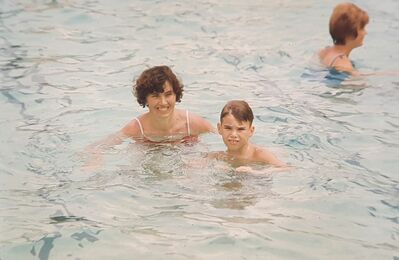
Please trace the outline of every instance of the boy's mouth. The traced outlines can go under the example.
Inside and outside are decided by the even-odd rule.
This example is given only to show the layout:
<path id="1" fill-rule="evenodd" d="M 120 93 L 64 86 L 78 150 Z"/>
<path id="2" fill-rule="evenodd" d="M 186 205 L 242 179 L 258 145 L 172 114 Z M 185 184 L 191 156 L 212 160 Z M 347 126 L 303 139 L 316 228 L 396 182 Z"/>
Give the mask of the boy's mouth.
<path id="1" fill-rule="evenodd" d="M 233 144 L 233 145 L 238 143 L 240 141 L 236 139 L 230 139 L 227 141 L 231 144 Z"/>

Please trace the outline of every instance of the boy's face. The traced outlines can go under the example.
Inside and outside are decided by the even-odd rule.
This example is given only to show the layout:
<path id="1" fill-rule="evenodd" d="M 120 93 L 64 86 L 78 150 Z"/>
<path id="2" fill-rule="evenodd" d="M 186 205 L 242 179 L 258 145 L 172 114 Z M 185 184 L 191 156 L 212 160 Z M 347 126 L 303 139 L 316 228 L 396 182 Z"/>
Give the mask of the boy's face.
<path id="1" fill-rule="evenodd" d="M 231 114 L 227 114 L 222 120 L 222 122 L 218 123 L 218 131 L 220 135 L 221 135 L 226 146 L 228 151 L 233 152 L 238 152 L 244 148 L 249 143 L 249 138 L 253 135 L 254 131 L 254 127 L 250 125 L 250 121 L 244 121 L 240 122 Z"/>

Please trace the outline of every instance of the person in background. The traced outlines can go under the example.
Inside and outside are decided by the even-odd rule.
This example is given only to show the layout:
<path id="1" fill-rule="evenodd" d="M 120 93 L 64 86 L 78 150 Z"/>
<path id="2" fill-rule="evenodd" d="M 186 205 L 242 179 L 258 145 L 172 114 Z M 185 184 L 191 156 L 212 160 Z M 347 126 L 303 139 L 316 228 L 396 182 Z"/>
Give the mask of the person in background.
<path id="1" fill-rule="evenodd" d="M 341 3 L 335 7 L 330 18 L 329 25 L 329 31 L 333 41 L 334 45 L 325 48 L 319 52 L 319 57 L 322 64 L 339 72 L 345 72 L 354 75 L 359 75 L 359 73 L 354 67 L 349 57 L 352 50 L 363 45 L 364 39 L 367 33 L 366 26 L 369 22 L 369 18 L 368 14 L 353 3 Z"/>

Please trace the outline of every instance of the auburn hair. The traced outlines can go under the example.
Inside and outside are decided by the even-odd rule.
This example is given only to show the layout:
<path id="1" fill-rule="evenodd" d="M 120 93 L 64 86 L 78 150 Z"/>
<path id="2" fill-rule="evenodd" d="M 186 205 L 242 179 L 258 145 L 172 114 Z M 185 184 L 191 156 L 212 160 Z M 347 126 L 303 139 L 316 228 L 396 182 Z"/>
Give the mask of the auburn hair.
<path id="1" fill-rule="evenodd" d="M 329 31 L 335 45 L 345 45 L 347 37 L 356 38 L 358 35 L 358 31 L 362 29 L 367 25 L 369 21 L 369 17 L 367 13 L 356 5 L 352 3 L 342 3 L 337 5 L 334 9 L 330 18 L 329 25 Z"/>
<path id="2" fill-rule="evenodd" d="M 231 100 L 224 106 L 221 112 L 220 117 L 220 122 L 222 122 L 223 118 L 229 114 L 233 115 L 235 119 L 236 119 L 241 122 L 243 122 L 248 121 L 251 126 L 254 118 L 254 117 L 252 109 L 250 107 L 246 101 L 240 100 Z"/>

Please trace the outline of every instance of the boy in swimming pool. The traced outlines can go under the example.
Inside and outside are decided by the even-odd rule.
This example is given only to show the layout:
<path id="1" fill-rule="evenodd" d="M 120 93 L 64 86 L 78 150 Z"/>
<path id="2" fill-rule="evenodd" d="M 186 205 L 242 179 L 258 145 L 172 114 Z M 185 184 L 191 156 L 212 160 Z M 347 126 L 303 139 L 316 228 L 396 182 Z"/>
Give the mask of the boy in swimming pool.
<path id="1" fill-rule="evenodd" d="M 211 157 L 224 160 L 230 163 L 234 166 L 240 166 L 235 170 L 254 172 L 251 167 L 245 166 L 243 165 L 254 164 L 269 164 L 285 170 L 289 167 L 275 157 L 270 151 L 250 143 L 249 140 L 254 133 L 254 127 L 252 124 L 254 118 L 252 110 L 246 101 L 238 100 L 232 100 L 227 103 L 222 110 L 220 116 L 220 121 L 217 125 L 218 131 L 221 136 L 227 148 L 226 152 L 218 152 L 211 154 Z"/>

